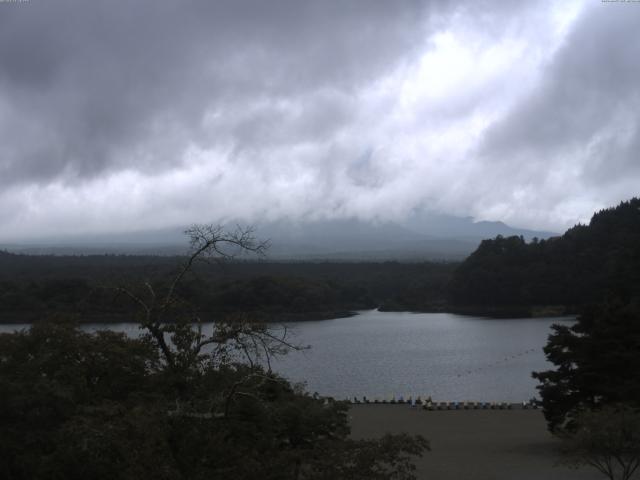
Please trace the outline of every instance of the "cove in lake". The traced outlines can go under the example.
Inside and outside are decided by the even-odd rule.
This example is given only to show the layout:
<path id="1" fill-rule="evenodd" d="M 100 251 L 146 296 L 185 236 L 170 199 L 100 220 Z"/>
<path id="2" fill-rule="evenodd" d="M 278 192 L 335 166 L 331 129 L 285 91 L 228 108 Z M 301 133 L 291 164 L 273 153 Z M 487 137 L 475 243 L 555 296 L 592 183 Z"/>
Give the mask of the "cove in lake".
<path id="1" fill-rule="evenodd" d="M 551 368 L 542 351 L 553 323 L 571 325 L 576 320 L 567 317 L 547 318 L 495 319 L 436 313 L 362 311 L 353 317 L 316 321 L 286 323 L 292 343 L 312 346 L 308 350 L 292 352 L 273 361 L 273 369 L 295 382 L 306 381 L 308 391 L 338 398 L 358 396 L 377 397 L 430 395 L 435 401 L 501 401 L 516 402 L 527 400 L 536 395 L 536 382 L 531 377 L 531 372 Z M 88 331 L 109 329 L 135 336 L 141 333 L 136 323 L 86 324 L 82 328 Z M 0 325 L 0 332 L 14 331 L 29 325 Z"/>

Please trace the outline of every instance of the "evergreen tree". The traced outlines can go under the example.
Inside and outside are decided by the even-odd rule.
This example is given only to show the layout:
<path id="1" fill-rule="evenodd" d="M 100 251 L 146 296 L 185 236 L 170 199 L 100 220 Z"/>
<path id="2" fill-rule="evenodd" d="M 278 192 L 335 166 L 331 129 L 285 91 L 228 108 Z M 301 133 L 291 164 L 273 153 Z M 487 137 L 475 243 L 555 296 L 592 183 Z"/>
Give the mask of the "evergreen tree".
<path id="1" fill-rule="evenodd" d="M 574 417 L 583 411 L 600 407 L 604 405 L 620 403 L 640 407 L 640 312 L 640 306 L 637 301 L 623 302 L 619 300 L 614 300 L 586 309 L 574 326 L 555 325 L 544 350 L 549 361 L 555 365 L 555 369 L 542 372 L 534 372 L 533 376 L 541 382 L 539 386 L 545 417 L 552 432 L 560 427 L 572 428 Z"/>

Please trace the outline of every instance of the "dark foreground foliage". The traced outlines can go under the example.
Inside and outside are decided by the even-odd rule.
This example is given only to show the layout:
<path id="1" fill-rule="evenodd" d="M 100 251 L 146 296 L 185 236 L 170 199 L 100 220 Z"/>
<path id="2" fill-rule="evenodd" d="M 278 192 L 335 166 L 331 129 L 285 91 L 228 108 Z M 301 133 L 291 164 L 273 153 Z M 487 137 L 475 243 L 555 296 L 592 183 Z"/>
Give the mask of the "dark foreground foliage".
<path id="1" fill-rule="evenodd" d="M 624 404 L 611 404 L 592 410 L 587 410 L 579 414 L 575 420 L 577 428 L 562 433 L 564 462 L 572 467 L 589 466 L 596 469 L 605 477 L 611 480 L 630 480 L 640 466 L 640 410 Z"/>
<path id="2" fill-rule="evenodd" d="M 532 374 L 542 383 L 539 387 L 545 416 L 552 431 L 561 428 L 572 430 L 576 428 L 575 418 L 585 411 L 597 409 L 607 405 L 625 404 L 632 408 L 640 408 L 640 303 L 637 299 L 628 302 L 615 299 L 586 309 L 573 327 L 555 325 L 544 350 L 549 361 L 555 365 L 556 369 Z"/>
<path id="3" fill-rule="evenodd" d="M 40 323 L 21 333 L 0 335 L 0 477 L 7 480 L 38 479 L 239 479 L 413 479 L 411 457 L 422 454 L 429 446 L 423 438 L 403 435 L 364 441 L 355 441 L 348 438 L 347 406 L 342 403 L 313 398 L 262 367 L 233 361 L 228 348 L 190 357 L 168 364 L 151 335 L 132 340 L 121 334 L 107 331 L 88 334 L 67 323 Z M 173 337 L 179 342 L 181 337 L 190 352 L 185 329 Z M 179 345 L 172 351 L 178 356 L 181 351 Z"/>

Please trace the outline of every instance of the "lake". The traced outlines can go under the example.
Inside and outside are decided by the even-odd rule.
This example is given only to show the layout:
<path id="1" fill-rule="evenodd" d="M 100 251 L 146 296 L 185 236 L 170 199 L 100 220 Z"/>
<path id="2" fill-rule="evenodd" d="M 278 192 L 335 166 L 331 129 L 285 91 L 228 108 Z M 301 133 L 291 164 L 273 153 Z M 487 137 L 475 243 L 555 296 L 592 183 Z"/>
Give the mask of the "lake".
<path id="1" fill-rule="evenodd" d="M 527 400 L 536 395 L 535 382 L 530 372 L 551 368 L 542 351 L 553 323 L 572 324 L 574 319 L 565 317 L 557 318 L 493 319 L 442 313 L 381 312 L 363 311 L 352 317 L 328 320 L 287 323 L 293 343 L 312 346 L 307 350 L 293 352 L 273 362 L 273 368 L 295 382 L 306 381 L 308 391 L 341 398 L 357 396 L 377 397 L 430 395 L 436 401 L 503 401 L 516 402 Z M 113 324 L 90 324 L 83 327 L 88 330 L 109 328 L 136 336 L 139 331 L 136 323 Z M 0 325 L 0 331 L 12 331 L 21 325 Z"/>
<path id="2" fill-rule="evenodd" d="M 551 368 L 542 351 L 553 323 L 573 324 L 574 318 L 491 319 L 440 313 L 379 312 L 374 310 L 362 312 L 350 318 L 290 324 L 298 343 L 312 345 L 310 350 L 292 353 L 274 363 L 274 368 L 295 381 L 307 380 L 308 390 L 341 398 L 365 395 L 370 398 L 394 395 L 431 395 L 435 401 L 524 401 L 536 395 L 536 381 L 531 378 L 531 371 Z"/>

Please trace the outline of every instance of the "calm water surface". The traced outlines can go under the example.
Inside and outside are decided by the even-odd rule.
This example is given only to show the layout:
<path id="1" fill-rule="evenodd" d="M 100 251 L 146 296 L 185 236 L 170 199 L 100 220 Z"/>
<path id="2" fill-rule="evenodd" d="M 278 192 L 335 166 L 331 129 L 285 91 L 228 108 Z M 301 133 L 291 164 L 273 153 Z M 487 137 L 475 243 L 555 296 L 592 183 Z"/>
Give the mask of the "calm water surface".
<path id="1" fill-rule="evenodd" d="M 527 400 L 536 394 L 536 381 L 531 378 L 531 372 L 550 368 L 542 350 L 553 323 L 571 324 L 575 320 L 566 318 L 506 319 L 492 319 L 446 314 L 422 314 L 391 312 L 366 311 L 350 318 L 292 324 L 297 343 L 311 345 L 311 349 L 301 352 L 293 352 L 275 363 L 275 368 L 293 381 L 306 381 L 309 391 L 342 398 L 365 395 L 370 398 L 394 395 L 431 395 L 434 400 L 517 401 Z"/>
<path id="2" fill-rule="evenodd" d="M 542 350 L 553 323 L 572 324 L 573 318 L 506 319 L 489 319 L 442 313 L 419 314 L 400 312 L 380 312 L 374 310 L 360 312 L 354 317 L 329 320 L 288 323 L 287 327 L 293 343 L 312 346 L 308 350 L 293 352 L 273 362 L 274 369 L 295 382 L 306 381 L 308 391 L 341 398 L 365 395 L 370 398 L 397 395 L 431 395 L 434 400 L 451 401 L 523 401 L 536 395 L 535 382 L 531 377 L 531 371 L 549 369 Z M 90 331 L 108 328 L 135 336 L 140 332 L 136 323 L 117 324 L 88 324 L 84 328 Z M 10 331 L 24 326 L 16 325 L 0 325 L 0 331 Z"/>

